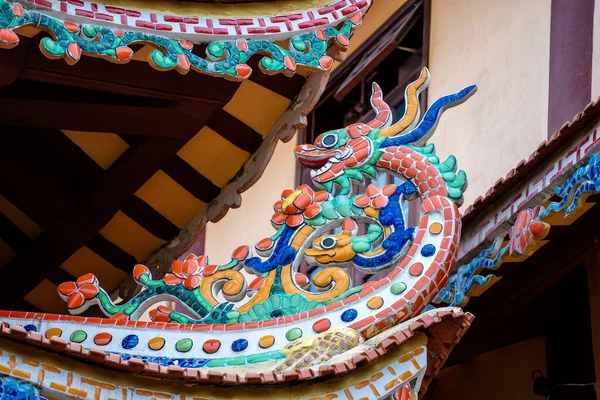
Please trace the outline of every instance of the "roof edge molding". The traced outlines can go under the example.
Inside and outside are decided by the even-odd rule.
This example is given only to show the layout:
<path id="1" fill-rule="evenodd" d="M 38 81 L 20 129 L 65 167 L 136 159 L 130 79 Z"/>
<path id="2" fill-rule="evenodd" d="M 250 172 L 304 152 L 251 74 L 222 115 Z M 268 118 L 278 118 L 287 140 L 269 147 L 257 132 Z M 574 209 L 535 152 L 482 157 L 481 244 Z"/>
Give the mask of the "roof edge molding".
<path id="1" fill-rule="evenodd" d="M 326 71 L 333 65 L 333 59 L 325 53 L 332 42 L 341 52 L 346 50 L 353 29 L 361 23 L 362 13 L 370 6 L 370 1 L 365 0 L 352 4 L 344 0 L 327 7 L 295 14 L 242 19 L 194 18 L 131 10 L 83 1 L 36 0 L 22 3 L 0 0 L 0 48 L 10 49 L 19 45 L 19 34 L 29 36 L 41 29 L 51 36 L 42 38 L 39 49 L 50 59 L 63 59 L 70 65 L 77 63 L 83 55 L 102 58 L 117 64 L 129 63 L 137 55 L 130 45 L 143 44 L 153 48 L 148 55 L 149 64 L 157 70 L 174 70 L 186 75 L 190 70 L 238 81 L 248 78 L 253 71 L 246 61 L 255 54 L 261 54 L 260 69 L 267 74 L 281 73 L 290 76 L 297 72 Z M 206 44 L 206 57 L 198 56 L 194 50 L 195 44 Z M 277 42 L 285 40 L 290 42 L 286 45 Z"/>

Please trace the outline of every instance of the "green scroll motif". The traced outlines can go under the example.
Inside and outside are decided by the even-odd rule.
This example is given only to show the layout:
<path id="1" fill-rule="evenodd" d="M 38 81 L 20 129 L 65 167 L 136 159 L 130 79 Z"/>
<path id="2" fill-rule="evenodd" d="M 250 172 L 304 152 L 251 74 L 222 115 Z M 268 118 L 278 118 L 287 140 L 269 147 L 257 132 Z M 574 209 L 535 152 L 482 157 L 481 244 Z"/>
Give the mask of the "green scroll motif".
<path id="1" fill-rule="evenodd" d="M 267 40 L 248 40 L 241 38 L 236 40 L 216 41 L 207 44 L 206 58 L 194 54 L 194 44 L 185 40 L 179 40 L 144 32 L 119 29 L 95 25 L 82 25 L 70 22 L 64 22 L 35 10 L 24 9 L 20 4 L 0 0 L 0 48 L 12 48 L 18 45 L 20 37 L 13 31 L 24 26 L 34 26 L 48 32 L 52 37 L 43 38 L 39 47 L 46 56 L 54 59 L 63 58 L 70 66 L 80 60 L 82 54 L 103 58 L 115 63 L 127 63 L 133 58 L 134 52 L 130 45 L 141 44 L 150 45 L 156 48 L 149 55 L 149 63 L 158 70 L 175 70 L 185 75 L 190 69 L 211 75 L 222 76 L 231 80 L 243 80 L 250 76 L 252 69 L 247 63 L 254 54 L 262 55 L 259 66 L 264 73 L 271 74 L 282 73 L 291 77 L 298 68 L 313 71 L 330 69 L 334 60 L 326 54 L 330 41 L 343 51 L 347 47 L 352 29 L 360 23 L 360 18 L 345 21 L 340 28 L 328 27 L 316 32 L 303 33 L 290 39 L 288 49 Z"/>

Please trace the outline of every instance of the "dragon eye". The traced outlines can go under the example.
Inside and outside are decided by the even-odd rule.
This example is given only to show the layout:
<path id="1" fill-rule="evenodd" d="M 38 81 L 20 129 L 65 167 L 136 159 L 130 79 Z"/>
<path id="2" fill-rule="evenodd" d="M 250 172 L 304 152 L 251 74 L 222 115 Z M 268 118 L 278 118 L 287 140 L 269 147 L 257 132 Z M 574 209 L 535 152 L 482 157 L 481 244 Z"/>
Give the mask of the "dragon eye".
<path id="1" fill-rule="evenodd" d="M 325 249 L 329 249 L 333 247 L 334 247 L 337 242 L 338 241 L 334 238 L 330 237 L 325 237 L 321 242 L 321 247 Z"/>
<path id="2" fill-rule="evenodd" d="M 328 147 L 328 148 L 333 146 L 337 143 L 338 139 L 337 135 L 333 134 L 327 134 L 322 138 L 321 142 L 324 147 Z"/>

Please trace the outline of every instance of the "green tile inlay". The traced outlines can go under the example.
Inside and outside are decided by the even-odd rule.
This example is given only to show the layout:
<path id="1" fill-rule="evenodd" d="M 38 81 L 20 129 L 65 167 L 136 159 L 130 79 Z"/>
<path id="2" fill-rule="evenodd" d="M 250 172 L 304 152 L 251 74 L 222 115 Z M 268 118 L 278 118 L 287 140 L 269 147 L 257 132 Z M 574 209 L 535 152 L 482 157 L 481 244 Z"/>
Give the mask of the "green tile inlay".
<path id="1" fill-rule="evenodd" d="M 302 331 L 301 329 L 296 327 L 291 329 L 286 332 L 286 338 L 290 341 L 296 340 L 302 336 Z"/>
<path id="2" fill-rule="evenodd" d="M 193 346 L 193 342 L 191 339 L 187 338 L 186 339 L 182 339 L 177 342 L 175 347 L 177 351 L 182 352 L 188 352 Z"/>
<path id="3" fill-rule="evenodd" d="M 390 289 L 393 294 L 398 295 L 402 293 L 407 289 L 407 285 L 403 282 L 397 282 L 392 285 Z"/>
<path id="4" fill-rule="evenodd" d="M 81 343 L 86 340 L 87 336 L 87 334 L 85 331 L 81 330 L 77 330 L 73 332 L 70 338 L 71 341 L 77 343 Z"/>

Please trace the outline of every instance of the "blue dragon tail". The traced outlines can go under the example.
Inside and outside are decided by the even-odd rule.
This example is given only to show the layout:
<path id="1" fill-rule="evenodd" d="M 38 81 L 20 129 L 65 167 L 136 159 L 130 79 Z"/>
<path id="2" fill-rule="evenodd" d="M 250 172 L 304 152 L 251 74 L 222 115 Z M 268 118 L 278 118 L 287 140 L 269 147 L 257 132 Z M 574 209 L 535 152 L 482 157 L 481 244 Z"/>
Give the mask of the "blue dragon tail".
<path id="1" fill-rule="evenodd" d="M 464 102 L 475 93 L 477 89 L 477 85 L 471 85 L 455 93 L 444 96 L 436 100 L 427 111 L 419 124 L 412 130 L 402 135 L 386 139 L 381 145 L 381 147 L 399 146 L 400 145 L 411 144 L 419 146 L 424 145 L 433 134 L 441 116 L 446 109 L 456 106 Z"/>

